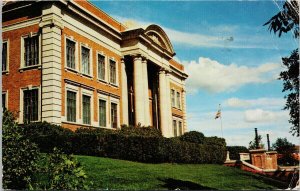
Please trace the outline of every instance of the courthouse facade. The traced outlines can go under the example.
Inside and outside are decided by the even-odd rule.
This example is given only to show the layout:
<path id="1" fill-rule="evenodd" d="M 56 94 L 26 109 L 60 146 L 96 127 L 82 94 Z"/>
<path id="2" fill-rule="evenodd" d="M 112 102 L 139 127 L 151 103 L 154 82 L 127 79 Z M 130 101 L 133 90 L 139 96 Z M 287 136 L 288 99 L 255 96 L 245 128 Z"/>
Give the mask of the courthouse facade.
<path id="1" fill-rule="evenodd" d="M 19 123 L 39 121 L 47 121 L 73 130 L 79 127 L 93 127 L 113 129 L 120 128 L 122 124 L 141 126 L 149 126 L 160 129 L 164 136 L 171 137 L 180 135 L 187 131 L 186 118 L 185 81 L 188 76 L 184 71 L 184 67 L 173 59 L 175 53 L 167 35 L 159 25 L 150 25 L 146 28 L 130 29 L 115 20 L 88 1 L 67 1 L 61 0 L 56 2 L 44 1 L 25 1 L 7 2 L 2 8 L 2 84 L 2 105 L 9 110 L 17 113 L 17 119 Z"/>

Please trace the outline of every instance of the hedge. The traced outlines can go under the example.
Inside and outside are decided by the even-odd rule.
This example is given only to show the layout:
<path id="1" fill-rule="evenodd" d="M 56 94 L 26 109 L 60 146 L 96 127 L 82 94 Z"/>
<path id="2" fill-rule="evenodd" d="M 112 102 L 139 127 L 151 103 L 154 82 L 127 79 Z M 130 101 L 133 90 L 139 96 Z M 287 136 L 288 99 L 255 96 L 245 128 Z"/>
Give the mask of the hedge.
<path id="1" fill-rule="evenodd" d="M 41 124 L 29 125 L 23 127 L 32 129 L 28 131 L 28 137 L 39 146 L 42 152 L 51 152 L 55 146 L 61 149 L 66 153 L 72 153 L 80 155 L 85 155 L 105 157 L 135 161 L 150 163 L 160 163 L 164 162 L 179 163 L 206 163 L 221 164 L 225 161 L 226 155 L 226 144 L 224 139 L 213 137 L 206 137 L 203 144 L 181 141 L 180 138 L 176 139 L 164 138 L 159 131 L 153 128 L 141 127 L 137 128 L 127 127 L 123 127 L 123 129 L 115 131 L 97 128 L 79 128 L 74 132 L 66 130 L 59 126 L 55 126 L 48 124 L 49 128 L 45 128 L 45 123 L 39 123 Z M 50 127 L 54 127 L 54 130 L 50 130 L 51 128 Z M 38 133 L 34 133 L 35 130 L 40 132 Z M 44 130 L 39 131 L 39 128 Z"/>
<path id="2" fill-rule="evenodd" d="M 227 151 L 229 151 L 229 156 L 231 160 L 240 160 L 240 154 L 238 153 L 249 153 L 249 151 L 246 147 L 242 146 L 227 146 Z"/>

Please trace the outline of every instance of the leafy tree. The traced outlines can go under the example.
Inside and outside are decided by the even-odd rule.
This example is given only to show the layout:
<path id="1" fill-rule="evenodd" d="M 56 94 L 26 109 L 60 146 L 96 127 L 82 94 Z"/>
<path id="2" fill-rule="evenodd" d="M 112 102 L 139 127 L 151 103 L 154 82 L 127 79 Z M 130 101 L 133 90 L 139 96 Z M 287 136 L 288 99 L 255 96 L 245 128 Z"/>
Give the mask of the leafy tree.
<path id="1" fill-rule="evenodd" d="M 289 121 L 292 125 L 290 132 L 294 135 L 299 136 L 299 53 L 298 49 L 294 49 L 289 57 L 282 58 L 282 61 L 287 70 L 281 72 L 279 79 L 283 80 L 283 92 L 289 93 L 285 96 L 286 100 L 286 104 L 284 108 L 285 109 L 290 111 L 290 117 Z M 292 31 L 296 39 L 299 39 L 299 2 L 295 0 L 290 1 L 286 1 L 283 5 L 283 9 L 279 13 L 274 16 L 266 23 L 263 25 L 269 25 L 270 32 L 274 32 L 276 34 L 280 37 L 284 31 L 286 33 Z"/>
<path id="2" fill-rule="evenodd" d="M 260 148 L 264 148 L 264 144 L 262 142 L 262 136 L 260 135 L 259 134 L 257 138 L 258 140 L 258 146 L 256 143 L 255 137 L 254 140 L 250 141 L 249 144 L 249 150 Z"/>
<path id="3" fill-rule="evenodd" d="M 278 163 L 284 165 L 292 165 L 296 164 L 295 158 L 294 160 L 292 156 L 292 155 L 295 151 L 295 145 L 291 143 L 286 139 L 288 138 L 278 138 L 274 144 L 272 145 L 272 149 L 277 151 L 277 152 L 283 156 L 278 159 Z"/>

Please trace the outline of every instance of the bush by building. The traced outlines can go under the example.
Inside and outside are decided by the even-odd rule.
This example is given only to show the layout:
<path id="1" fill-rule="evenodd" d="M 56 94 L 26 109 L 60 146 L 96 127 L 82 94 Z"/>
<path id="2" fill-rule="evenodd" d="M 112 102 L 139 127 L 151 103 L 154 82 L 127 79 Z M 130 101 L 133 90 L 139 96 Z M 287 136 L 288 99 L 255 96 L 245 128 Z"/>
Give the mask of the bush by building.
<path id="1" fill-rule="evenodd" d="M 135 161 L 151 163 L 160 163 L 164 162 L 181 163 L 223 163 L 226 156 L 226 144 L 224 139 L 216 137 L 206 137 L 201 133 L 196 132 L 188 133 L 182 140 L 182 137 L 175 138 L 164 138 L 157 129 L 146 127 L 140 127 L 136 128 L 132 127 L 124 127 L 120 130 L 110 130 L 98 128 L 79 128 L 74 132 L 61 130 L 59 126 L 55 126 L 54 128 L 58 128 L 53 132 L 51 129 L 49 134 L 45 131 L 37 137 L 31 137 L 32 141 L 36 142 L 43 151 L 50 152 L 55 146 L 67 153 L 72 153 L 80 155 L 85 155 L 107 157 Z M 33 128 L 38 131 L 38 125 L 45 130 L 43 122 L 42 124 L 33 125 L 24 127 L 25 128 Z M 33 132 L 29 130 L 28 132 Z"/>
<path id="2" fill-rule="evenodd" d="M 231 160 L 239 160 L 240 158 L 239 152 L 240 153 L 249 153 L 249 151 L 246 147 L 242 146 L 227 146 L 227 151 L 229 151 L 229 156 Z"/>
<path id="3" fill-rule="evenodd" d="M 85 181 L 86 176 L 81 166 L 72 156 L 63 154 L 55 149 L 50 151 L 50 147 L 58 145 L 67 149 L 67 144 L 55 143 L 56 140 L 63 140 L 62 136 L 69 136 L 73 133 L 58 126 L 53 125 L 46 123 L 33 123 L 22 126 L 18 126 L 12 113 L 6 110 L 3 115 L 3 126 L 2 124 L 3 136 L 2 148 L 3 154 L 3 189 L 15 189 L 19 190 L 28 189 L 36 189 L 40 190 L 49 189 L 55 190 L 59 189 L 69 189 L 73 190 L 78 189 L 87 189 L 89 184 Z M 41 154 L 39 148 L 49 151 L 50 154 Z M 51 146 L 47 146 L 48 142 Z"/>
<path id="4" fill-rule="evenodd" d="M 6 189 L 22 189 L 27 188 L 31 182 L 31 178 L 35 171 L 37 167 L 36 162 L 39 156 L 39 151 L 37 145 L 32 142 L 24 136 L 23 129 L 18 127 L 15 122 L 15 118 L 11 112 L 5 111 L 3 114 L 3 123 L 2 128 L 3 132 L 2 145 L 3 157 L 2 155 L 3 169 L 3 187 Z"/>

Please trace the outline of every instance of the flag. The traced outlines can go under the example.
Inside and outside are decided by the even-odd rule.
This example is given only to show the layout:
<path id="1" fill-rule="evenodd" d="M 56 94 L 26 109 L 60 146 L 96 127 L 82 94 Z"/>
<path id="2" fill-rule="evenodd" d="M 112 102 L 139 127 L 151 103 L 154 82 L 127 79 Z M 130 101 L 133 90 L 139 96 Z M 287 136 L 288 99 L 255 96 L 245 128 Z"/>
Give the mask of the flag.
<path id="1" fill-rule="evenodd" d="M 219 109 L 216 114 L 215 119 L 222 117 L 221 116 L 221 110 Z"/>

